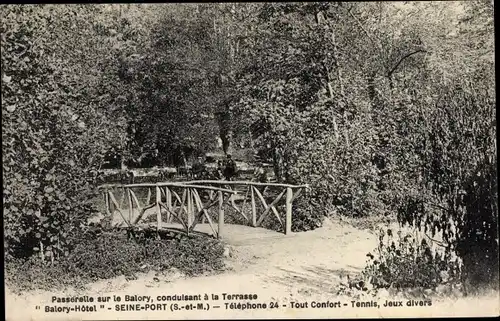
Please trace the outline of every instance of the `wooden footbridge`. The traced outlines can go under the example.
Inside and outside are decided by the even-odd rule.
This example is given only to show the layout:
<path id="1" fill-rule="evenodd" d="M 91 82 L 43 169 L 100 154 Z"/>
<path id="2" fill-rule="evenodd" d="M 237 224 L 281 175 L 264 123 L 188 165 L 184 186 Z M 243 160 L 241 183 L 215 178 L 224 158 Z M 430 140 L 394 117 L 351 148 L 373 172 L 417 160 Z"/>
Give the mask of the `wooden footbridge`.
<path id="1" fill-rule="evenodd" d="M 225 229 L 225 224 L 240 225 L 239 233 L 247 228 L 242 234 L 251 233 L 248 228 L 254 228 L 254 231 L 264 229 L 274 234 L 278 232 L 290 235 L 293 215 L 293 202 L 305 191 L 309 189 L 309 185 L 295 185 L 272 183 L 263 183 L 244 181 L 207 181 L 172 182 L 129 184 L 113 184 L 103 185 L 98 188 L 102 191 L 108 221 L 115 227 L 135 228 L 148 230 L 181 232 L 188 235 L 201 233 L 211 235 L 218 238 L 226 238 Z"/>

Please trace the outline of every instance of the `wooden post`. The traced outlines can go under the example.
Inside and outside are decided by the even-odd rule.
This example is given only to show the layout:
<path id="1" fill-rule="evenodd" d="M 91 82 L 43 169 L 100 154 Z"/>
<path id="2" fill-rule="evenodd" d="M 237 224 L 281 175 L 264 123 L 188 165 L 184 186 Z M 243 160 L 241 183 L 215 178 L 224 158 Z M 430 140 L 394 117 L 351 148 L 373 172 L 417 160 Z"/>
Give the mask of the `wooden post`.
<path id="1" fill-rule="evenodd" d="M 191 214 L 190 212 L 191 218 L 191 224 L 194 224 L 196 219 L 196 213 L 198 212 L 197 209 L 195 197 L 195 191 L 193 190 L 191 190 L 190 197 L 191 195 L 190 201 L 191 199 Z"/>
<path id="2" fill-rule="evenodd" d="M 252 226 L 255 227 L 257 226 L 257 222 L 256 207 L 254 192 L 254 187 L 252 186 L 250 187 L 251 191 L 251 198 L 252 216 Z"/>
<path id="3" fill-rule="evenodd" d="M 111 205 L 109 199 L 109 193 L 108 189 L 106 189 L 105 194 L 105 200 L 106 212 L 109 216 L 110 215 L 114 212 L 111 209 Z"/>
<path id="4" fill-rule="evenodd" d="M 156 201 L 157 219 L 157 230 L 160 230 L 161 228 L 162 223 L 161 210 L 160 204 L 161 200 L 161 192 L 160 187 L 157 186 L 156 189 Z"/>
<path id="5" fill-rule="evenodd" d="M 148 188 L 148 192 L 146 202 L 145 201 L 146 206 L 150 204 L 151 196 L 151 188 Z"/>
<path id="6" fill-rule="evenodd" d="M 192 217 L 193 207 L 192 196 L 192 192 L 188 187 L 187 190 L 187 216 L 188 228 L 191 227 L 191 226 L 193 222 Z"/>
<path id="7" fill-rule="evenodd" d="M 165 187 L 166 195 L 166 203 L 168 211 L 169 211 L 167 215 L 167 222 L 170 223 L 171 221 L 171 216 L 170 212 L 172 211 L 172 194 L 169 188 L 167 187 Z"/>
<path id="8" fill-rule="evenodd" d="M 133 213 L 133 209 L 132 198 L 131 189 L 129 188 L 127 188 L 127 194 L 129 209 L 129 218 L 128 220 L 130 225 L 132 223 Z"/>
<path id="9" fill-rule="evenodd" d="M 125 187 L 123 187 L 123 191 L 121 199 L 119 204 L 119 208 L 123 208 L 124 202 L 126 197 L 127 191 Z"/>
<path id="10" fill-rule="evenodd" d="M 104 204 L 105 202 L 105 210 L 107 214 L 108 212 L 108 205 L 106 197 L 107 191 L 106 191 L 102 193 Z"/>
<path id="11" fill-rule="evenodd" d="M 285 229 L 285 233 L 286 235 L 291 233 L 292 217 L 292 205 L 293 191 L 291 187 L 287 187 L 286 198 L 286 210 Z"/>
<path id="12" fill-rule="evenodd" d="M 224 218 L 223 199 L 223 193 L 222 191 L 218 191 L 218 198 L 219 202 L 218 213 L 218 236 L 217 236 L 219 239 L 222 238 L 223 231 L 224 227 Z"/>
<path id="13" fill-rule="evenodd" d="M 113 202 L 112 203 L 111 198 L 112 190 L 108 190 L 107 195 L 107 200 L 109 204 L 109 207 L 108 207 L 111 214 L 113 214 L 115 210 Z"/>
<path id="14" fill-rule="evenodd" d="M 199 191 L 201 192 L 197 194 L 197 199 L 199 203 L 199 204 L 202 208 L 204 207 L 202 199 L 200 195 L 200 193 L 203 193 L 203 191 Z M 204 214 L 201 219 L 201 223 L 204 224 L 206 223 L 206 218 Z M 210 199 L 209 202 L 210 204 Z"/>

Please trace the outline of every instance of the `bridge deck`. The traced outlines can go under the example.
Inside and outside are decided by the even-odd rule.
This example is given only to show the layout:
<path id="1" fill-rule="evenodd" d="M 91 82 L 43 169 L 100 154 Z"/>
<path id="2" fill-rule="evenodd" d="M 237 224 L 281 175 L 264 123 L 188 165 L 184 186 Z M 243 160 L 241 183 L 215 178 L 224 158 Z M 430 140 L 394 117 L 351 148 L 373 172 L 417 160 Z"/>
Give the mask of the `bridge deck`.
<path id="1" fill-rule="evenodd" d="M 261 242 L 271 242 L 275 239 L 289 238 L 294 237 L 294 233 L 286 235 L 284 233 L 258 227 L 254 227 L 234 224 L 224 224 L 224 228 L 222 232 L 222 239 L 227 243 L 234 246 L 241 246 L 253 244 Z M 209 224 L 200 224 L 195 225 L 194 231 L 204 233 L 209 235 L 213 235 L 213 232 Z M 182 225 L 178 223 L 163 223 L 162 227 L 168 228 L 183 229 Z M 217 230 L 217 224 L 214 225 L 215 229 Z"/>

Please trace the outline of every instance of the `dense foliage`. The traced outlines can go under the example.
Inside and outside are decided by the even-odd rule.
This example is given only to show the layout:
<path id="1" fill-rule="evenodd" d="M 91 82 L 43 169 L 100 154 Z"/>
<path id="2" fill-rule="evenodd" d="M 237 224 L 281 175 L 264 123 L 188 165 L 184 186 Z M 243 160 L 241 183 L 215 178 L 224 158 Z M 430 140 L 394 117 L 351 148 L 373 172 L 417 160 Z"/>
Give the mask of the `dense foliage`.
<path id="1" fill-rule="evenodd" d="M 460 267 L 456 257 L 449 248 L 444 251 L 434 251 L 424 237 L 420 240 L 409 234 L 405 235 L 400 231 L 395 236 L 392 231 L 388 228 L 387 233 L 382 232 L 379 236 L 379 242 L 376 252 L 376 256 L 370 253 L 367 255 L 369 258 L 369 263 L 364 271 L 364 275 L 369 284 L 376 288 L 388 288 L 399 289 L 410 288 L 435 289 L 440 285 L 444 283 L 458 283 L 460 274 Z"/>
<path id="2" fill-rule="evenodd" d="M 250 147 L 272 163 L 278 181 L 311 184 L 311 191 L 296 201 L 294 231 L 320 227 L 322 217 L 335 213 L 352 216 L 394 216 L 402 223 L 421 228 L 430 240 L 439 236 L 447 252 L 457 254 L 463 263 L 462 277 L 475 284 L 498 278 L 498 218 L 496 156 L 496 105 L 494 79 L 493 3 L 489 1 L 462 2 L 368 3 L 349 2 L 150 5 L 66 5 L 2 6 L 2 131 L 5 240 L 9 255 L 29 256 L 38 251 L 44 260 L 69 254 L 78 246 L 85 220 L 96 209 L 90 200 L 95 190 L 95 174 L 107 155 L 120 155 L 122 165 L 139 165 L 149 156 L 159 165 L 181 165 L 184 159 L 220 147 L 224 152 L 237 147 Z M 386 259 L 393 254 L 380 252 Z"/>
<path id="3" fill-rule="evenodd" d="M 111 119 L 112 110 L 99 91 L 103 81 L 99 64 L 107 58 L 107 49 L 100 40 L 101 26 L 98 15 L 99 9 L 93 6 L 2 6 L 2 40 L 1 44 L 2 86 L 2 140 L 3 156 L 4 228 L 7 254 L 30 255 L 33 250 L 48 258 L 67 254 L 71 243 L 70 238 L 77 233 L 86 217 L 93 212 L 93 204 L 89 201 L 95 190 L 93 182 L 94 175 L 107 149 L 115 146 L 122 132 L 121 121 Z"/>

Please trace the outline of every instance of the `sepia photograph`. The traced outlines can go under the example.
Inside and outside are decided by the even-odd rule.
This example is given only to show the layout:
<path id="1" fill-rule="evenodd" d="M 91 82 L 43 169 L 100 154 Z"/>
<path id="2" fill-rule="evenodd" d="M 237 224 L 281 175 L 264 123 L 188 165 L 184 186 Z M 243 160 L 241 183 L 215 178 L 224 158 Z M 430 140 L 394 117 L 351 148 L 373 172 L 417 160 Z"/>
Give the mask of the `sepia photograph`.
<path id="1" fill-rule="evenodd" d="M 499 317 L 500 305 L 494 17 L 494 0 L 449 1 L 116 3 L 0 4 L 4 273 L 6 321 L 77 320 L 326 319 L 472 317 Z"/>

